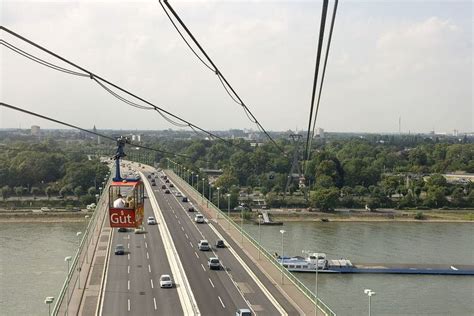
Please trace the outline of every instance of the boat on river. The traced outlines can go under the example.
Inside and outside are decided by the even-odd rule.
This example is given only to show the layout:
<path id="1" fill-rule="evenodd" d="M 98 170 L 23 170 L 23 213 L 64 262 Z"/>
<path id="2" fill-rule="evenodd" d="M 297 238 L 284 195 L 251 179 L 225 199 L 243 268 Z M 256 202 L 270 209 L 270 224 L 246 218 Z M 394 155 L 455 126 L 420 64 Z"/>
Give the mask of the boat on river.
<path id="1" fill-rule="evenodd" d="M 474 275 L 474 265 L 442 264 L 399 264 L 377 263 L 353 263 L 348 259 L 327 259 L 325 253 L 312 253 L 305 257 L 298 256 L 290 257 L 282 257 L 277 255 L 277 261 L 291 272 L 299 272 L 338 273 L 368 273 L 391 274 L 415 274 L 438 275 Z"/>

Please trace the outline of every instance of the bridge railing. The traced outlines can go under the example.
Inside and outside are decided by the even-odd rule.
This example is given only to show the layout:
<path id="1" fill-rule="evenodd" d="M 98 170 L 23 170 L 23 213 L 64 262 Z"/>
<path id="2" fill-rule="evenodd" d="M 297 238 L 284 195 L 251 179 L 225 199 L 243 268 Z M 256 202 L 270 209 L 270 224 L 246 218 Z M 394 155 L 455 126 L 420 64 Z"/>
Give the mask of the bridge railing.
<path id="1" fill-rule="evenodd" d="M 316 305 L 317 304 L 319 310 L 323 311 L 329 316 L 336 316 L 335 312 L 331 310 L 329 306 L 323 302 L 320 298 L 316 298 L 315 293 L 311 290 L 303 283 L 292 273 L 290 271 L 277 261 L 277 258 L 269 252 L 256 240 L 249 234 L 244 230 L 223 211 L 221 210 L 210 201 L 204 197 L 205 202 L 216 212 L 230 223 L 235 229 L 239 231 L 279 270 L 283 273 L 285 277 L 289 280 Z M 180 178 L 187 187 L 187 189 L 191 190 L 198 195 L 202 194 L 198 191 L 188 183 L 184 179 Z"/>
<path id="2" fill-rule="evenodd" d="M 79 270 L 85 259 L 86 260 L 93 260 L 92 256 L 88 257 L 87 248 L 90 244 L 95 231 L 98 235 L 100 226 L 103 221 L 104 217 L 107 212 L 103 210 L 103 206 L 107 197 L 106 190 L 108 184 L 105 185 L 97 204 L 96 208 L 88 222 L 85 230 L 82 235 L 79 246 L 75 254 L 70 263 L 68 273 L 50 315 L 67 314 L 68 307 L 76 285 L 80 280 L 81 289 L 83 292 L 87 280 L 81 280 L 79 278 L 80 270 Z"/>

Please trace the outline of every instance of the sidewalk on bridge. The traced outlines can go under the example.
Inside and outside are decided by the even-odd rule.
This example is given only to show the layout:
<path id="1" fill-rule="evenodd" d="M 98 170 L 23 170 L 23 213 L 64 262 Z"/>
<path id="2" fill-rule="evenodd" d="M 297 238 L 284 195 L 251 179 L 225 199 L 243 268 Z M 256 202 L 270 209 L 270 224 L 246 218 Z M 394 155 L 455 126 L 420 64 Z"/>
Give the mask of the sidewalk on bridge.
<path id="1" fill-rule="evenodd" d="M 241 232 L 232 225 L 228 225 L 227 220 L 221 216 L 217 216 L 218 212 L 216 209 L 209 207 L 209 201 L 204 198 L 202 203 L 202 197 L 195 190 L 191 189 L 190 185 L 180 178 L 171 170 L 166 170 L 166 173 L 176 185 L 178 184 L 183 193 L 190 198 L 195 201 L 207 218 L 213 222 L 218 224 L 220 233 L 224 232 L 233 239 L 233 240 L 271 282 L 295 307 L 302 314 L 306 315 L 315 314 L 315 304 L 294 284 L 285 276 L 281 283 L 282 274 L 280 270 L 267 258 L 263 255 L 259 255 L 259 249 L 254 246 L 251 242 L 244 237 L 242 242 Z M 325 312 L 319 309 L 318 315 L 325 315 Z M 267 288 L 271 293 L 275 296 L 271 289 Z"/>

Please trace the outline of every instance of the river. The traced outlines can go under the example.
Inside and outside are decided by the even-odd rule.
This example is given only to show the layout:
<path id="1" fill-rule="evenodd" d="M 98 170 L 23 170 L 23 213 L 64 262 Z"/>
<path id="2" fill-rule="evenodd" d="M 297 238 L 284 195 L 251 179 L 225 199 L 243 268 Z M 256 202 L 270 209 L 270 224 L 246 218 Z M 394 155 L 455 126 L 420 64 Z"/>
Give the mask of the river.
<path id="1" fill-rule="evenodd" d="M 303 249 L 327 253 L 328 258 L 348 258 L 354 262 L 419 263 L 441 263 L 474 264 L 474 225 L 467 223 L 405 223 L 291 222 L 281 226 L 261 226 L 262 242 L 269 251 L 281 253 L 281 238 L 280 229 L 284 229 L 284 255 L 300 255 Z M 46 296 L 56 297 L 64 281 L 67 267 L 63 257 L 74 254 L 77 244 L 76 232 L 84 229 L 84 223 L 25 223 L 0 223 L 0 315 L 47 315 L 47 306 L 43 303 Z M 474 315 L 474 277 L 458 276 L 372 275 L 356 275 L 318 274 L 318 294 L 339 316 L 368 314 L 368 298 L 363 291 L 368 287 L 377 293 L 372 298 L 372 315 Z M 315 274 L 296 274 L 310 289 L 314 288 Z M 249 224 L 244 227 L 258 240 L 258 226 Z"/>

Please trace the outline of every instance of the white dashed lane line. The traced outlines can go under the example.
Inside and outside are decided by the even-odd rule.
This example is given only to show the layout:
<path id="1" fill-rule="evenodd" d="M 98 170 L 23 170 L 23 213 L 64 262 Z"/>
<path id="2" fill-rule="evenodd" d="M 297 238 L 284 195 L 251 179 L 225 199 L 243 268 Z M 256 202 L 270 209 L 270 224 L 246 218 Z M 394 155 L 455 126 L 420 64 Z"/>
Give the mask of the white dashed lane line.
<path id="1" fill-rule="evenodd" d="M 218 298 L 223 308 L 225 308 L 225 306 L 221 298 L 220 297 L 219 295 Z"/>

